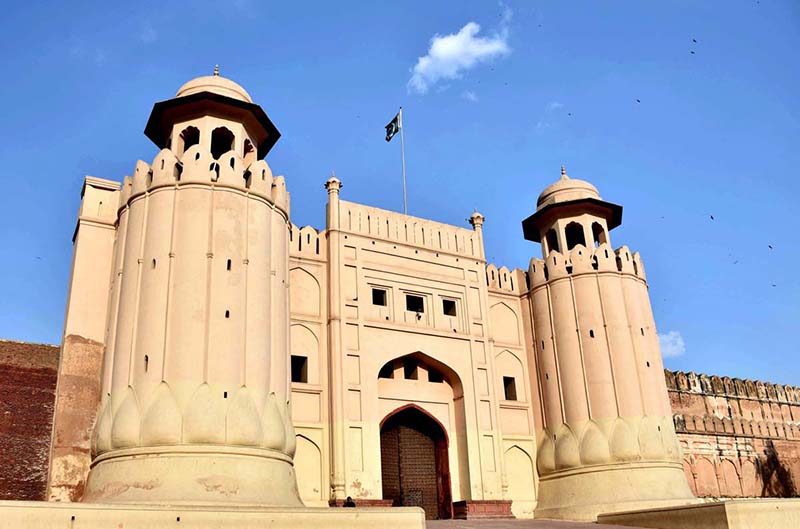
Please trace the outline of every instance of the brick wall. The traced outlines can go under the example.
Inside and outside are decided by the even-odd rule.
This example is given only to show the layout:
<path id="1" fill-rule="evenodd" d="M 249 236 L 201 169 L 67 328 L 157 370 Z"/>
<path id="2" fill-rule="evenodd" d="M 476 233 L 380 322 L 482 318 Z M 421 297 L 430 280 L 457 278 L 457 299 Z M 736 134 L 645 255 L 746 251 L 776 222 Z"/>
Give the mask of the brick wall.
<path id="1" fill-rule="evenodd" d="M 0 340 L 0 461 L 2 465 L 0 472 L 0 499 L 25 500 L 44 500 L 46 486 L 54 399 L 57 374 L 59 346 Z"/>
<path id="2" fill-rule="evenodd" d="M 665 375 L 676 428 L 684 457 L 684 471 L 695 495 L 702 497 L 784 497 L 797 496 L 800 489 L 800 388 L 762 382 L 665 370 Z"/>

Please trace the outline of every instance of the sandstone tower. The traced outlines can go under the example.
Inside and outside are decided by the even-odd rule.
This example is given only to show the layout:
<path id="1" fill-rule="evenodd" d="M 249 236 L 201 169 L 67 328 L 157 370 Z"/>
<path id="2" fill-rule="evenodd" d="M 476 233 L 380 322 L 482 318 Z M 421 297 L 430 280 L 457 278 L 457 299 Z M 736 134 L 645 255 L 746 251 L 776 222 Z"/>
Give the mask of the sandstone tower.
<path id="1" fill-rule="evenodd" d="M 106 329 L 100 409 L 92 441 L 92 466 L 82 501 L 112 503 L 300 505 L 292 462 L 296 443 L 289 409 L 288 276 L 289 197 L 282 177 L 274 177 L 264 158 L 279 137 L 278 130 L 242 87 L 216 73 L 184 84 L 174 98 L 155 105 L 144 132 L 161 150 L 152 163 L 137 162 L 134 175 L 125 179 L 115 209 L 116 241 L 106 257 L 113 265 Z"/>
<path id="2" fill-rule="evenodd" d="M 537 433 L 537 463 L 540 479 L 536 517 L 579 519 L 593 519 L 597 513 L 651 507 L 692 498 L 683 470 L 666 390 L 661 357 L 641 257 L 624 246 L 613 251 L 608 232 L 621 224 L 622 207 L 602 200 L 596 188 L 588 182 L 569 178 L 562 166 L 561 179 L 545 189 L 538 198 L 537 211 L 523 222 L 524 238 L 541 243 L 544 259 L 532 259 L 529 268 L 530 290 L 528 294 L 533 312 L 534 355 L 540 395 L 543 430 Z"/>

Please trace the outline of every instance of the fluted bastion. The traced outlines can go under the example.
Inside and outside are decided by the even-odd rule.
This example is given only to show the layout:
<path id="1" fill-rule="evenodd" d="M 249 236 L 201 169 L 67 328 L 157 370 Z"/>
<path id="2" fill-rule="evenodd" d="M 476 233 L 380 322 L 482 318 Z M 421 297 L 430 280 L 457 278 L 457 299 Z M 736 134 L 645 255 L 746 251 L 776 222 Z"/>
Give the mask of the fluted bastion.
<path id="1" fill-rule="evenodd" d="M 92 441 L 92 467 L 82 501 L 112 503 L 300 505 L 292 463 L 296 440 L 289 407 L 288 328 L 289 197 L 283 177 L 274 177 L 266 161 L 241 156 L 236 149 L 218 153 L 220 142 L 247 147 L 250 138 L 236 138 L 229 130 L 251 131 L 220 114 L 218 107 L 212 117 L 193 118 L 177 125 L 182 139 L 161 150 L 151 163 L 137 162 L 133 176 L 125 178 L 119 197 L 113 270 L 102 381 L 102 402 Z M 208 136 L 205 125 L 216 128 Z"/>
<path id="2" fill-rule="evenodd" d="M 594 186 L 585 181 L 569 179 L 563 166 L 560 179 L 540 194 L 536 212 L 522 223 L 526 238 L 542 242 L 544 259 L 531 259 L 526 278 L 533 315 L 533 348 L 540 391 L 542 424 L 537 436 L 537 468 L 540 478 L 539 500 L 536 510 L 538 517 L 594 520 L 599 512 L 657 506 L 692 499 L 682 468 L 680 452 L 666 391 L 662 361 L 641 257 L 625 246 L 612 250 L 608 232 L 621 222 L 621 207 L 602 200 Z"/>

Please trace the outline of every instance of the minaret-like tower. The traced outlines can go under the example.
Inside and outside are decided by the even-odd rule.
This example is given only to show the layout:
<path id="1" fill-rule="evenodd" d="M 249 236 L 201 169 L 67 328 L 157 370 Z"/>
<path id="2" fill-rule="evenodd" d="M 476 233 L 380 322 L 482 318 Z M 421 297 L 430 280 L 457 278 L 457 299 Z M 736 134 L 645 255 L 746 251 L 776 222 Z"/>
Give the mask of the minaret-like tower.
<path id="1" fill-rule="evenodd" d="M 535 213 L 522 222 L 525 238 L 542 244 L 543 258 L 530 260 L 530 300 L 533 307 L 535 357 L 544 425 L 538 436 L 537 463 L 540 479 L 536 517 L 594 520 L 598 513 L 644 508 L 690 501 L 692 497 L 683 472 L 667 394 L 657 336 L 641 257 L 624 246 L 613 251 L 608 232 L 621 224 L 622 207 L 602 200 L 596 188 L 588 182 L 569 178 L 562 165 L 561 178 L 541 192 Z"/>
<path id="2" fill-rule="evenodd" d="M 133 177 L 126 177 L 120 195 L 102 382 L 102 401 L 92 444 L 92 464 L 83 501 L 104 503 L 219 504 L 300 506 L 292 460 L 296 446 L 289 404 L 288 279 L 289 198 L 283 177 L 274 177 L 264 158 L 279 137 L 279 132 L 241 86 L 215 73 L 184 84 L 174 98 L 155 104 L 144 133 L 161 149 L 151 165 L 139 160 Z"/>

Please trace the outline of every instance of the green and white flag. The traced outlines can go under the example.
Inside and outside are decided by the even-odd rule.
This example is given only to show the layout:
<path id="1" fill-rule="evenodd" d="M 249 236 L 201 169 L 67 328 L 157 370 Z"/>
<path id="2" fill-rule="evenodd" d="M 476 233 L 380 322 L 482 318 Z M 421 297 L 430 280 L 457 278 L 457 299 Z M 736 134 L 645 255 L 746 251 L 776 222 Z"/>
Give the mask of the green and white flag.
<path id="1" fill-rule="evenodd" d="M 398 133 L 402 127 L 402 110 L 385 126 L 386 130 L 386 136 L 385 138 L 387 142 L 391 141 L 394 135 Z"/>

